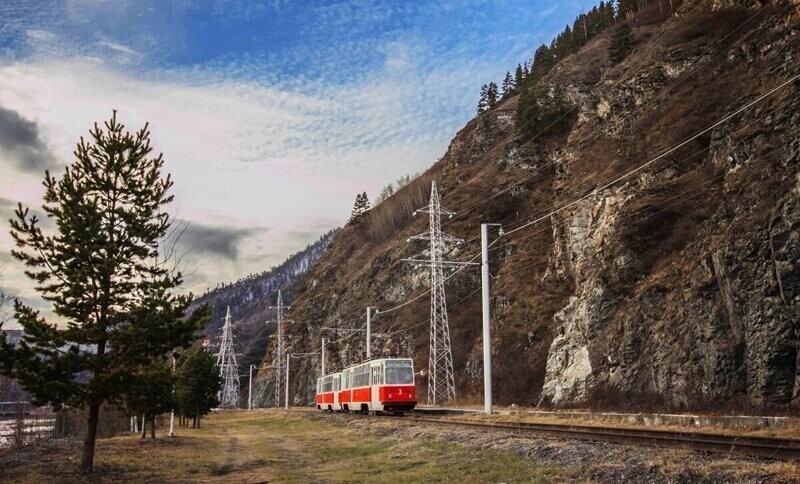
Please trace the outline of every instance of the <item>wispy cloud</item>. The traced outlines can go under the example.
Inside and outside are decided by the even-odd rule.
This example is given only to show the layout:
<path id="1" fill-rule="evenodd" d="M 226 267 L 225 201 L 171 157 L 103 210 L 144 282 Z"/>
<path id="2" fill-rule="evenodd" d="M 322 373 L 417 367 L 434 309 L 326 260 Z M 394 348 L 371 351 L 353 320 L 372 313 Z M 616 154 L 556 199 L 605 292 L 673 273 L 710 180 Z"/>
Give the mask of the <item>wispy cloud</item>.
<path id="1" fill-rule="evenodd" d="M 44 0 L 0 3 L 0 195 L 35 205 L 41 197 L 41 169 L 70 163 L 75 143 L 114 109 L 131 130 L 150 122 L 154 147 L 165 154 L 166 170 L 174 175 L 176 202 L 171 210 L 191 223 L 187 236 L 189 285 L 197 289 L 270 267 L 346 219 L 356 192 L 378 193 L 382 185 L 409 172 L 423 171 L 440 157 L 456 130 L 472 116 L 480 84 L 496 79 L 525 58 L 590 1 L 565 1 L 545 19 L 539 16 L 553 8 L 552 2 L 523 0 L 467 1 L 308 0 L 303 2 L 243 0 L 127 0 L 100 2 L 93 0 Z M 0 230 L 0 251 L 7 252 L 11 240 Z M 17 288 L 21 267 L 6 268 Z M 25 298 L 31 296 L 30 287 L 20 289 Z"/>

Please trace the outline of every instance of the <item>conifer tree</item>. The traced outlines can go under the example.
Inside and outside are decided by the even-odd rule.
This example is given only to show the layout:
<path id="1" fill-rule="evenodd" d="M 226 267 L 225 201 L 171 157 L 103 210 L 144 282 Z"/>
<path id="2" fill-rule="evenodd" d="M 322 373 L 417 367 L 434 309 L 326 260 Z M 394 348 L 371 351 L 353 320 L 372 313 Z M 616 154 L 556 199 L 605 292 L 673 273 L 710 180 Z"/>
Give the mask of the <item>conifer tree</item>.
<path id="1" fill-rule="evenodd" d="M 487 88 L 487 101 L 489 108 L 493 107 L 497 104 L 498 98 L 498 85 L 494 82 L 490 82 Z"/>
<path id="2" fill-rule="evenodd" d="M 518 90 L 521 89 L 523 84 L 524 78 L 523 70 L 521 64 L 518 64 L 518 65 L 515 71 L 515 78 L 514 82 L 515 86 Z"/>
<path id="3" fill-rule="evenodd" d="M 348 221 L 348 224 L 353 224 L 357 221 L 360 216 L 361 212 L 361 207 L 363 203 L 362 200 L 362 196 L 359 192 L 356 197 L 353 207 L 351 211 L 351 215 Z"/>
<path id="4" fill-rule="evenodd" d="M 163 361 L 155 361 L 138 371 L 127 387 L 125 399 L 126 408 L 131 415 L 145 415 L 145 421 L 150 423 L 151 438 L 155 440 L 155 419 L 157 415 L 170 411 L 173 407 L 173 377 L 171 368 Z M 145 437 L 144 427 L 141 438 Z"/>
<path id="5" fill-rule="evenodd" d="M 371 207 L 370 206 L 370 202 L 368 196 L 366 192 L 362 192 L 362 198 L 361 213 L 362 215 L 369 211 Z"/>
<path id="6" fill-rule="evenodd" d="M 638 10 L 637 0 L 618 0 L 617 5 L 617 20 L 630 19 L 633 14 Z"/>
<path id="7" fill-rule="evenodd" d="M 477 114 L 479 115 L 483 113 L 489 109 L 488 90 L 488 85 L 484 84 L 481 88 L 480 96 L 477 107 Z"/>
<path id="8" fill-rule="evenodd" d="M 515 88 L 514 80 L 510 72 L 507 71 L 504 79 L 502 85 L 502 96 L 506 96 L 513 93 Z"/>
<path id="9" fill-rule="evenodd" d="M 609 48 L 609 58 L 613 65 L 622 61 L 632 51 L 634 42 L 633 35 L 631 30 L 627 22 L 623 22 L 620 26 L 616 28 L 612 34 L 611 41 Z"/>
<path id="10" fill-rule="evenodd" d="M 222 381 L 213 355 L 200 345 L 186 351 L 179 357 L 176 375 L 175 397 L 177 409 L 181 416 L 193 419 L 193 426 L 198 427 L 203 416 L 219 405 L 218 394 L 222 386 Z"/>
<path id="11" fill-rule="evenodd" d="M 354 224 L 360 220 L 362 216 L 370 209 L 370 203 L 366 192 L 356 195 L 356 199 L 354 204 L 348 224 Z"/>
<path id="12" fill-rule="evenodd" d="M 550 71 L 554 64 L 552 49 L 543 43 L 534 53 L 532 75 L 536 80 L 540 79 Z"/>
<path id="13" fill-rule="evenodd" d="M 541 110 L 540 103 L 541 94 L 537 86 L 531 84 L 522 91 L 518 104 L 515 127 L 520 135 L 527 136 L 532 136 L 536 134 L 540 125 Z"/>
<path id="14" fill-rule="evenodd" d="M 52 310 L 64 325 L 59 327 L 20 301 L 16 301 L 13 314 L 25 333 L 17 346 L 0 337 L 0 372 L 17 380 L 32 395 L 33 403 L 89 409 L 81 464 L 82 472 L 92 472 L 99 415 L 102 403 L 123 403 L 130 387 L 146 377 L 146 369 L 177 347 L 187 346 L 209 319 L 207 306 L 183 317 L 192 295 L 175 296 L 172 291 L 182 283 L 182 277 L 158 262 L 165 256 L 158 250 L 170 227 L 170 218 L 163 208 L 174 199 L 168 192 L 174 182 L 162 176 L 163 156 L 151 156 L 150 135 L 147 124 L 135 133 L 127 132 L 114 113 L 109 121 L 90 130 L 91 141 L 81 138 L 74 153 L 75 159 L 59 179 L 46 172 L 43 210 L 56 228 L 52 234 L 45 233 L 38 218 L 20 203 L 11 222 L 11 233 L 16 245 L 13 256 L 27 266 L 26 274 L 37 283 L 37 292 L 52 305 Z"/>

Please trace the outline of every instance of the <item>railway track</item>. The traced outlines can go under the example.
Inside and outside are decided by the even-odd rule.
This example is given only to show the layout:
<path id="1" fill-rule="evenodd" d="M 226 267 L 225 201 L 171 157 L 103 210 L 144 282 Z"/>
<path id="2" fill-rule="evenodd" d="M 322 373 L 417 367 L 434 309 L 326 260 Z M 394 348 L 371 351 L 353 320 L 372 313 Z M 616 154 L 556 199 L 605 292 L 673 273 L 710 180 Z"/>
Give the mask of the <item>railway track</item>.
<path id="1" fill-rule="evenodd" d="M 749 436 L 650 429 L 543 423 L 491 421 L 480 421 L 446 418 L 436 418 L 412 416 L 407 421 L 422 423 L 507 431 L 546 437 L 554 437 L 590 441 L 635 445 L 643 445 L 667 448 L 677 448 L 708 452 L 744 455 L 771 459 L 800 460 L 800 439 L 791 439 L 772 437 Z"/>

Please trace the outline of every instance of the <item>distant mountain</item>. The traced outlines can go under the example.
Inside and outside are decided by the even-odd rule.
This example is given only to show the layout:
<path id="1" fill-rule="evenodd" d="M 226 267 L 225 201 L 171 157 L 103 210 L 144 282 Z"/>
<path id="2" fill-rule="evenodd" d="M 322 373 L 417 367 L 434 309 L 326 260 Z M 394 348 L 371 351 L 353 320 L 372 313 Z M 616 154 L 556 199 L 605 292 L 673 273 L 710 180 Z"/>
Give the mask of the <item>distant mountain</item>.
<path id="1" fill-rule="evenodd" d="M 265 355 L 269 335 L 275 331 L 275 325 L 266 325 L 267 321 L 275 318 L 275 311 L 269 308 L 275 305 L 278 289 L 282 291 L 284 304 L 289 305 L 297 288 L 305 275 L 327 249 L 338 229 L 324 234 L 319 240 L 287 258 L 281 265 L 260 273 L 248 276 L 230 284 L 222 284 L 216 288 L 196 298 L 190 307 L 191 311 L 208 302 L 212 308 L 212 321 L 204 330 L 204 334 L 210 336 L 214 350 L 218 344 L 227 307 L 230 307 L 234 328 L 236 350 L 241 373 L 245 372 L 248 364 L 260 362 Z"/>

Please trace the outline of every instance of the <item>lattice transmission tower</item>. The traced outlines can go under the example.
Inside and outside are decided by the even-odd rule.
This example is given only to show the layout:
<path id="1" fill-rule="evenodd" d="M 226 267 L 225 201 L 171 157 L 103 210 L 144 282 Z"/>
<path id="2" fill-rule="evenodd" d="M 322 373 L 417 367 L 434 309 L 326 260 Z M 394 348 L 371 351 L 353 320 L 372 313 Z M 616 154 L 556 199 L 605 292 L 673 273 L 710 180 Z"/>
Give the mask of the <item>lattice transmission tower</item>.
<path id="1" fill-rule="evenodd" d="M 441 215 L 451 217 L 454 213 L 442 208 L 435 182 L 432 183 L 429 205 L 416 211 L 429 214 L 429 231 L 411 238 L 408 240 L 428 240 L 430 244 L 430 253 L 428 258 L 418 257 L 404 260 L 414 263 L 418 266 L 425 266 L 430 268 L 431 305 L 429 367 L 427 400 L 432 405 L 455 401 L 455 389 L 451 345 L 444 284 L 444 267 L 463 265 L 461 263 L 442 260 L 448 244 L 457 244 L 463 241 L 441 231 Z"/>
<path id="2" fill-rule="evenodd" d="M 223 332 L 219 350 L 217 357 L 217 364 L 220 370 L 220 374 L 223 384 L 222 390 L 220 392 L 220 407 L 225 408 L 237 408 L 239 403 L 239 397 L 240 385 L 237 360 L 234 348 L 233 334 L 233 330 L 231 322 L 230 308 L 228 306 L 223 328 Z"/>

